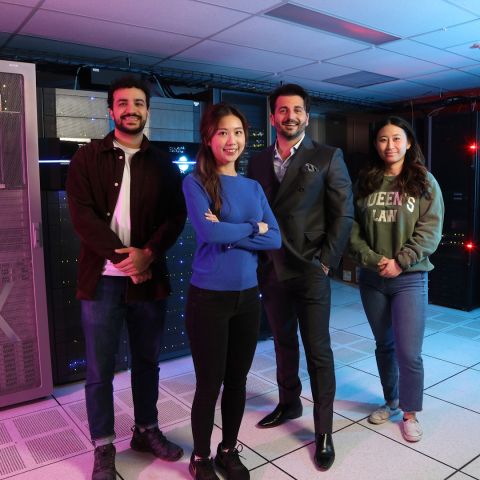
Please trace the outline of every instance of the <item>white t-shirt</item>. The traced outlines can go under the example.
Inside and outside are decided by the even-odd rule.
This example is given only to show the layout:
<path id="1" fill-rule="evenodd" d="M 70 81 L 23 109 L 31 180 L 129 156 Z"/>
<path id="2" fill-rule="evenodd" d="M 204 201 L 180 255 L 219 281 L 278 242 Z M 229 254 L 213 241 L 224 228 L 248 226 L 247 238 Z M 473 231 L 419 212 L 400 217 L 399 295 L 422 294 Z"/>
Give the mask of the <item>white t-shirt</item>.
<path id="1" fill-rule="evenodd" d="M 129 148 L 119 144 L 115 139 L 113 142 L 114 147 L 119 148 L 125 153 L 125 164 L 118 199 L 112 217 L 110 225 L 111 230 L 117 234 L 124 246 L 130 246 L 131 234 L 130 203 L 130 162 L 133 155 L 140 150 L 137 148 Z M 106 261 L 102 275 L 113 276 L 128 276 L 115 267 L 110 260 Z"/>

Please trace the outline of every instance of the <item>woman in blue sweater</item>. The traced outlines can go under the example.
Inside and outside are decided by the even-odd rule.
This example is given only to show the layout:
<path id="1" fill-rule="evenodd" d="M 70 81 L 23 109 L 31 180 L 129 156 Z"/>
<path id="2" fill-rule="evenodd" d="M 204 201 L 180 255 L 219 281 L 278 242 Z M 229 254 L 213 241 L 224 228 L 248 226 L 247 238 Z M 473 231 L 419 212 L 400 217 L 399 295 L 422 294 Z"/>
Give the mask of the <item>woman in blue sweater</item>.
<path id="1" fill-rule="evenodd" d="M 237 437 L 245 405 L 246 380 L 255 351 L 260 315 L 260 304 L 257 286 L 257 251 L 279 248 L 281 243 L 279 228 L 261 187 L 257 182 L 237 174 L 238 159 L 244 150 L 247 136 L 247 123 L 243 114 L 233 107 L 225 104 L 218 104 L 209 107 L 203 115 L 200 126 L 201 142 L 195 172 L 185 178 L 183 185 L 189 217 L 196 233 L 197 245 L 192 268 L 192 274 L 186 309 L 186 324 L 195 368 L 197 385 L 191 415 L 194 448 L 189 467 L 190 474 L 197 480 L 218 479 L 210 455 L 210 441 L 213 428 L 216 401 L 223 383 L 221 406 L 223 438 L 217 449 L 215 464 L 225 471 L 227 479 L 249 479 L 248 469 L 241 463 L 237 447 Z"/>

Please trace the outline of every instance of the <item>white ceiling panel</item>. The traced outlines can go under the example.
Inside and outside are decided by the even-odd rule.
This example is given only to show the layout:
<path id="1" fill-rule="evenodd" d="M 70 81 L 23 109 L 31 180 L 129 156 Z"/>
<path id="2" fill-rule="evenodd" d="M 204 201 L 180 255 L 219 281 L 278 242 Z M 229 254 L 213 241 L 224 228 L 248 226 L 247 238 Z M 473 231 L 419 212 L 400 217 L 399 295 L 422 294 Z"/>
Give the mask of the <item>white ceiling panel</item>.
<path id="1" fill-rule="evenodd" d="M 449 48 L 448 50 L 450 51 L 470 58 L 478 63 L 480 62 L 480 50 L 477 46 L 477 48 L 470 48 L 472 47 L 472 43 L 468 42 L 468 43 L 454 47 Z M 476 42 L 475 43 L 480 45 L 480 41 Z"/>
<path id="2" fill-rule="evenodd" d="M 466 72 L 472 74 L 480 76 L 480 65 L 476 65 L 478 66 L 462 68 L 461 70 Z"/>
<path id="3" fill-rule="evenodd" d="M 447 90 L 460 90 L 468 88 L 475 88 L 480 87 L 480 76 L 476 76 L 462 71 L 448 70 L 447 71 L 439 72 L 433 74 L 420 76 L 412 78 L 413 81 L 427 85 L 435 86 Z"/>
<path id="4" fill-rule="evenodd" d="M 278 0 L 243 0 L 240 2 L 235 2 L 234 6 L 232 6 L 232 0 L 203 0 L 202 3 L 206 3 L 214 5 L 226 7 L 241 11 L 252 13 L 258 13 L 270 8 L 281 3 L 283 3 Z"/>
<path id="5" fill-rule="evenodd" d="M 27 7 L 0 3 L 0 30 L 4 32 L 14 32 L 28 16 L 31 13 L 32 9 Z"/>
<path id="6" fill-rule="evenodd" d="M 387 82 L 382 84 L 378 84 L 357 89 L 366 92 L 375 92 L 380 93 L 389 97 L 393 100 L 403 100 L 426 96 L 435 95 L 441 92 L 439 88 L 402 80 L 397 81 Z"/>
<path id="7" fill-rule="evenodd" d="M 473 13 L 477 15 L 480 15 L 480 2 L 477 0 L 449 0 L 449 2 L 456 5 L 460 7 L 468 10 Z"/>
<path id="8" fill-rule="evenodd" d="M 62 42 L 46 39 L 36 38 L 35 41 L 37 50 L 41 52 L 48 52 L 52 54 L 59 55 L 63 54 L 67 48 L 71 55 L 82 57 L 90 57 L 94 56 L 102 61 L 116 56 L 120 53 L 116 50 L 103 49 L 95 47 Z M 13 38 L 9 44 L 9 47 L 25 50 L 29 48 L 32 41 L 31 37 L 18 35 Z"/>
<path id="9" fill-rule="evenodd" d="M 151 28 L 191 36 L 208 36 L 219 31 L 248 17 L 248 14 L 190 0 L 176 0 L 172 2 L 167 2 L 156 0 L 143 0 L 139 1 L 125 0 L 106 1 L 94 0 L 68 1 L 62 0 L 46 0 L 42 8 L 91 17 L 94 11 L 94 18 Z"/>
<path id="10" fill-rule="evenodd" d="M 365 44 L 325 33 L 284 22 L 263 17 L 253 17 L 216 35 L 211 39 L 290 55 L 305 57 L 314 60 L 321 60 L 369 48 Z"/>
<path id="11" fill-rule="evenodd" d="M 341 95 L 348 98 L 368 101 L 372 102 L 376 102 L 387 103 L 390 99 L 389 95 L 374 91 L 370 90 L 366 90 L 364 88 L 360 89 L 349 89 L 342 92 Z"/>
<path id="12" fill-rule="evenodd" d="M 181 53 L 174 58 L 180 60 L 208 61 L 208 63 L 217 64 L 270 72 L 279 72 L 309 63 L 306 59 L 290 56 L 239 46 L 234 46 L 223 43 L 207 40 Z"/>
<path id="13" fill-rule="evenodd" d="M 129 66 L 142 66 L 140 67 L 150 66 L 158 63 L 159 58 L 145 55 L 140 55 L 108 49 L 62 42 L 47 39 L 35 38 L 36 49 L 40 52 L 47 52 L 53 56 L 62 56 L 67 49 L 70 55 L 83 58 L 96 58 L 98 63 L 104 63 L 108 65 L 114 65 L 121 68 L 126 68 Z M 26 50 L 30 48 L 32 40 L 31 37 L 16 35 L 9 43 L 9 48 L 16 48 L 22 50 Z M 39 54 L 39 57 L 43 56 Z"/>
<path id="14" fill-rule="evenodd" d="M 349 90 L 349 87 L 322 82 L 317 80 L 300 76 L 292 75 L 286 73 L 279 75 L 269 75 L 268 77 L 262 78 L 262 80 L 274 83 L 280 84 L 280 82 L 287 83 L 294 83 L 299 84 L 308 89 L 324 93 L 337 94 Z"/>
<path id="15" fill-rule="evenodd" d="M 419 59 L 428 61 L 430 59 L 434 59 L 436 64 L 453 68 L 458 68 L 472 65 L 476 63 L 475 61 L 469 58 L 459 55 L 455 53 L 449 52 L 410 40 L 402 40 L 385 44 L 378 48 L 398 53 Z"/>
<path id="16" fill-rule="evenodd" d="M 399 36 L 406 37 L 469 21 L 476 19 L 475 15 L 463 9 L 440 0 L 413 0 L 391 1 L 367 0 L 301 0 L 294 2 L 328 14 L 339 17 L 345 20 L 356 23 Z"/>
<path id="17" fill-rule="evenodd" d="M 469 42 L 480 41 L 480 20 L 476 20 L 464 24 L 439 30 L 431 33 L 416 36 L 414 40 L 420 42 L 439 48 L 447 48 L 463 44 Z"/>
<path id="18" fill-rule="evenodd" d="M 122 51 L 164 57 L 174 54 L 196 43 L 198 39 L 191 37 L 160 32 L 155 30 L 124 25 L 54 12 L 40 11 L 26 24 L 21 33 L 49 38 L 62 39 L 69 42 L 78 43 L 120 50 Z"/>
<path id="19" fill-rule="evenodd" d="M 13 4 L 27 6 L 34 7 L 42 3 L 42 0 L 8 0 L 8 1 L 9 4 Z M 0 2 L 0 7 L 1 9 L 1 4 L 5 2 Z"/>
<path id="20" fill-rule="evenodd" d="M 243 69 L 230 66 L 208 64 L 197 62 L 168 59 L 159 63 L 157 67 L 164 68 L 170 68 L 189 71 L 205 73 L 210 73 L 232 77 L 246 79 L 250 79 L 259 80 L 270 73 L 263 71 L 257 71 L 250 69 Z"/>
<path id="21" fill-rule="evenodd" d="M 425 74 L 443 70 L 444 67 L 428 62 L 392 52 L 388 52 L 377 48 L 371 48 L 369 50 L 342 56 L 328 61 L 330 63 L 372 72 L 399 78 L 404 78 L 421 73 Z"/>
<path id="22" fill-rule="evenodd" d="M 286 72 L 286 74 L 318 81 L 330 78 L 357 72 L 358 70 L 323 62 L 319 62 L 296 68 L 290 69 Z"/>

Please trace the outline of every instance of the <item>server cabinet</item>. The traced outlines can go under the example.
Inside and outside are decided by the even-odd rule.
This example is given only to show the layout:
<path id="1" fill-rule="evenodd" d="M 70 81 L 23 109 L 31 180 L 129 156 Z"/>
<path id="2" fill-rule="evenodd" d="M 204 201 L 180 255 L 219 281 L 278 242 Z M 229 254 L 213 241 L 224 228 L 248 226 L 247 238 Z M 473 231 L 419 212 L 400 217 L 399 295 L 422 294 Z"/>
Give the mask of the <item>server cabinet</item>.
<path id="1" fill-rule="evenodd" d="M 477 112 L 470 112 L 438 116 L 431 119 L 431 170 L 441 186 L 445 204 L 445 218 L 442 241 L 437 251 L 431 258 L 435 268 L 430 274 L 429 295 L 431 303 L 469 311 L 480 305 L 479 272 L 479 239 L 480 175 L 478 149 L 479 116 Z"/>
<path id="2" fill-rule="evenodd" d="M 52 392 L 52 379 L 50 362 L 42 240 L 41 235 L 41 216 L 38 161 L 35 68 L 33 64 L 0 61 L 0 407 L 6 406 L 44 396 Z"/>

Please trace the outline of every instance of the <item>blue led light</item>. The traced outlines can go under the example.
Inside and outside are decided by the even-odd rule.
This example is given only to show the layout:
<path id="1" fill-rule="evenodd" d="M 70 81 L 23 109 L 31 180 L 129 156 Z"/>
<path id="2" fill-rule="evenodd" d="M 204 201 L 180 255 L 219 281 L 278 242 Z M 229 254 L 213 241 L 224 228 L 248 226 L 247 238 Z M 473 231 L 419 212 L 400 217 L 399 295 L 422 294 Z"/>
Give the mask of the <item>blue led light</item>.
<path id="1" fill-rule="evenodd" d="M 77 370 L 78 368 L 85 367 L 86 365 L 86 359 L 77 359 L 69 362 L 68 366 L 70 370 Z"/>

